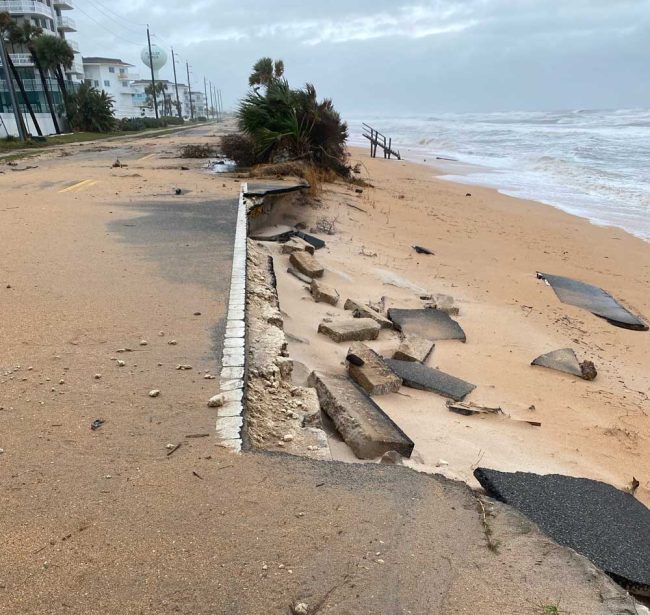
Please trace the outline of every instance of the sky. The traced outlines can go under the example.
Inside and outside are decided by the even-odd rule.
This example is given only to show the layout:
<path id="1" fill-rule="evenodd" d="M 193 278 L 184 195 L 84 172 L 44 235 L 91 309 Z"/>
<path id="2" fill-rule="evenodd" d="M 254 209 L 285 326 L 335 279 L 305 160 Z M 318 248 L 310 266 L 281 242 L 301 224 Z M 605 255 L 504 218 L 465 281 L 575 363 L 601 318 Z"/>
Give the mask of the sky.
<path id="1" fill-rule="evenodd" d="M 185 62 L 190 62 L 193 87 L 202 86 L 204 75 L 221 89 L 225 107 L 231 110 L 246 91 L 252 64 L 262 56 L 284 59 L 287 79 L 294 87 L 313 82 L 320 97 L 329 97 L 344 115 L 408 114 L 583 109 L 650 108 L 650 0 L 161 0 L 74 0 L 75 10 L 68 14 L 77 22 L 77 32 L 67 35 L 78 42 L 83 55 L 117 57 L 136 65 L 135 71 L 145 78 L 148 69 L 140 62 L 140 51 L 146 44 L 146 23 L 151 26 L 152 42 L 179 54 L 179 81 L 186 81 Z M 173 79 L 170 60 L 160 76 Z"/>

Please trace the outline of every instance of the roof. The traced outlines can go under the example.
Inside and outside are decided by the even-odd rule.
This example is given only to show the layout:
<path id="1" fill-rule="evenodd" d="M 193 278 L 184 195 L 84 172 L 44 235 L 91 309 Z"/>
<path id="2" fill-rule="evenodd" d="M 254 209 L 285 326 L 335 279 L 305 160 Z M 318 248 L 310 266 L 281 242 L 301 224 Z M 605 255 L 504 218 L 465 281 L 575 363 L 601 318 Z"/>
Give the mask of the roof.
<path id="1" fill-rule="evenodd" d="M 134 65 L 125 62 L 120 59 L 115 58 L 97 57 L 82 57 L 83 64 L 106 64 L 111 65 L 134 66 Z"/>

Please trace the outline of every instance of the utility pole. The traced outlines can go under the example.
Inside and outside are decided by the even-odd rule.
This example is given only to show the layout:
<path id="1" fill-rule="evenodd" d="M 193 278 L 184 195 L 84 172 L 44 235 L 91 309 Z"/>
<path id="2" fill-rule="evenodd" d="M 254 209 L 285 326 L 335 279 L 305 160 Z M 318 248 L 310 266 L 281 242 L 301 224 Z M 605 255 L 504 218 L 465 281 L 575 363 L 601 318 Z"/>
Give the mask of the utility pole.
<path id="1" fill-rule="evenodd" d="M 205 76 L 204 77 L 204 89 L 205 103 L 206 119 L 209 118 L 210 112 L 209 114 L 208 105 L 207 86 L 207 82 Z"/>
<path id="2" fill-rule="evenodd" d="M 211 80 L 209 83 L 210 99 L 210 105 L 212 117 L 214 120 L 215 116 L 215 110 L 213 94 L 213 88 Z"/>
<path id="3" fill-rule="evenodd" d="M 24 125 L 24 121 L 19 108 L 13 81 L 9 68 L 9 61 L 4 40 L 4 33 L 0 31 L 0 58 L 2 61 L 4 75 L 7 83 L 12 107 L 19 135 L 20 141 L 26 141 L 26 130 Z"/>
<path id="4" fill-rule="evenodd" d="M 151 44 L 150 37 L 149 27 L 147 24 L 147 32 L 148 48 L 150 64 L 151 74 L 151 80 L 153 92 L 153 96 L 155 115 L 156 119 L 160 118 L 159 117 L 157 105 L 157 100 L 155 78 L 153 65 Z"/>
<path id="5" fill-rule="evenodd" d="M 221 91 L 220 89 L 218 90 L 219 106 L 221 119 L 223 119 L 223 108 Z"/>
<path id="6" fill-rule="evenodd" d="M 177 112 L 180 119 L 182 119 L 182 111 L 180 102 L 178 84 L 177 79 L 176 68 L 176 64 L 173 47 L 171 48 L 173 71 L 175 88 L 177 105 Z"/>
<path id="7" fill-rule="evenodd" d="M 216 93 L 216 87 L 211 85 L 212 89 L 211 95 L 212 94 L 213 95 L 214 103 L 215 116 L 217 121 L 219 121 L 219 113 L 217 100 Z"/>
<path id="8" fill-rule="evenodd" d="M 188 89 L 190 108 L 190 112 L 191 120 L 195 119 L 194 118 L 194 112 L 192 98 L 192 96 L 190 78 L 189 64 L 190 63 L 186 62 L 187 75 L 188 81 Z"/>

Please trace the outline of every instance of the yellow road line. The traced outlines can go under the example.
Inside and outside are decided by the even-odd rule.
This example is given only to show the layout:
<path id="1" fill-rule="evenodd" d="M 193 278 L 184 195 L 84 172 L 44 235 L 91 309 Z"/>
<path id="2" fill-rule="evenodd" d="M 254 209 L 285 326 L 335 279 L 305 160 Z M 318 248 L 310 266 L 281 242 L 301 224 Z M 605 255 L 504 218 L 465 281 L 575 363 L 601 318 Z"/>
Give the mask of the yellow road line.
<path id="1" fill-rule="evenodd" d="M 90 179 L 87 179 L 72 185 L 66 188 L 59 191 L 59 193 L 63 193 L 75 191 L 80 188 L 84 188 L 86 184 L 89 184 L 94 181 Z"/>
<path id="2" fill-rule="evenodd" d="M 138 161 L 143 161 L 151 158 L 155 156 L 155 153 L 150 153 L 152 154 L 146 155 L 144 156 L 139 159 L 136 160 Z"/>

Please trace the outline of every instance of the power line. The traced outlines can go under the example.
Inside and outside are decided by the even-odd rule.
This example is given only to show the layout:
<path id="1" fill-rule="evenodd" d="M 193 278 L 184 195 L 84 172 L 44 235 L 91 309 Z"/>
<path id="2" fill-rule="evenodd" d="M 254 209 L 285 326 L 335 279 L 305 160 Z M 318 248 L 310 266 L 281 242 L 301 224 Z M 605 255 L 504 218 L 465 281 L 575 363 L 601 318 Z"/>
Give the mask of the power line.
<path id="1" fill-rule="evenodd" d="M 95 0 L 87 0 L 94 5 L 94 8 L 100 12 L 103 16 L 109 19 L 113 22 L 120 27 L 128 30 L 132 33 L 139 35 L 141 32 L 134 29 L 125 25 L 113 17 Z M 129 20 L 124 19 L 125 22 Z M 130 20 L 128 24 L 131 24 Z M 134 25 L 139 25 L 138 23 Z"/>
<path id="2" fill-rule="evenodd" d="M 101 28 L 102 28 L 117 38 L 132 45 L 140 47 L 143 43 L 137 43 L 126 38 L 116 33 L 102 23 L 98 21 L 77 5 L 75 8 L 83 14 L 89 19 Z"/>

